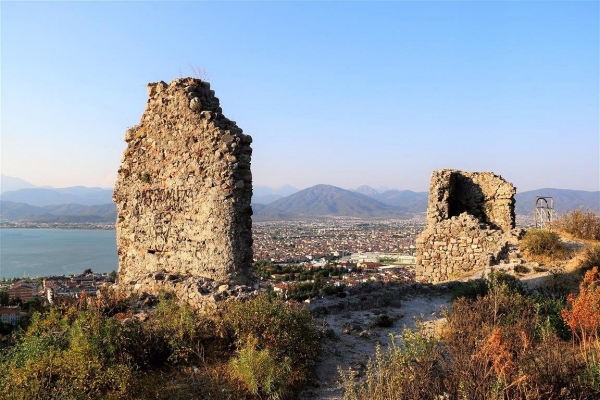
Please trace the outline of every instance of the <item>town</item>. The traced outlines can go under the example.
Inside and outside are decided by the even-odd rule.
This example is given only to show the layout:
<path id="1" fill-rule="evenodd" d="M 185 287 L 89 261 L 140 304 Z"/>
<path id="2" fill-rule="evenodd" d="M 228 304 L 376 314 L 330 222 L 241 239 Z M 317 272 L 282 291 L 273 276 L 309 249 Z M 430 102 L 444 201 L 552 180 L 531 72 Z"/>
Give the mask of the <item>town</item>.
<path id="1" fill-rule="evenodd" d="M 319 219 L 304 221 L 285 221 L 255 222 L 253 227 L 255 270 L 261 290 L 272 290 L 290 301 L 308 301 L 314 297 L 343 292 L 344 288 L 371 281 L 407 283 L 414 281 L 414 239 L 422 229 L 425 220 L 422 215 L 408 220 Z M 109 273 L 95 273 L 90 269 L 79 275 L 42 277 L 22 279 L 0 280 L 0 315 L 2 324 L 16 326 L 29 309 L 44 302 L 52 302 L 58 296 L 78 297 L 83 291 L 92 295 L 105 283 L 117 281 L 116 270 Z"/>

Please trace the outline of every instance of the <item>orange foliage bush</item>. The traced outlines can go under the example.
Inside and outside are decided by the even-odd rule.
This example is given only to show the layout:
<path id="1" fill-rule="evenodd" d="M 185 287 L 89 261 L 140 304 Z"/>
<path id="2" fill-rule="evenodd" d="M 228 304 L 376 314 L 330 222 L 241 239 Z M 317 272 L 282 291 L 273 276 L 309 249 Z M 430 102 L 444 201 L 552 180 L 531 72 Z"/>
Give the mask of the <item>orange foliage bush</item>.
<path id="1" fill-rule="evenodd" d="M 502 329 L 499 327 L 495 327 L 481 348 L 472 356 L 475 358 L 481 358 L 491 364 L 496 375 L 502 379 L 506 379 L 506 376 L 512 373 L 516 366 L 513 360 L 513 357 L 506 343 L 502 339 Z"/>
<path id="2" fill-rule="evenodd" d="M 571 294 L 567 297 L 568 308 L 564 309 L 561 314 L 564 320 L 571 330 L 574 337 L 578 338 L 584 346 L 590 341 L 598 339 L 598 330 L 600 327 L 600 275 L 598 272 L 598 267 L 594 267 L 590 271 L 586 272 L 584 279 L 580 284 L 580 289 L 579 294 L 575 295 Z"/>

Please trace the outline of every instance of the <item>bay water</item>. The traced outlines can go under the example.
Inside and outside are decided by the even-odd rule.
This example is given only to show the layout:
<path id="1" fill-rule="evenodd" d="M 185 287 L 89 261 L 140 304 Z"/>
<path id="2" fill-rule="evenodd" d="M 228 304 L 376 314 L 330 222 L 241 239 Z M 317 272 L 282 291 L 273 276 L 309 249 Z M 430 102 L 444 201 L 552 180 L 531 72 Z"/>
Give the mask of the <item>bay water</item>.
<path id="1" fill-rule="evenodd" d="M 0 278 L 15 278 L 78 274 L 89 268 L 96 272 L 108 272 L 118 269 L 118 262 L 116 244 L 116 230 L 44 229 L 0 229 Z"/>

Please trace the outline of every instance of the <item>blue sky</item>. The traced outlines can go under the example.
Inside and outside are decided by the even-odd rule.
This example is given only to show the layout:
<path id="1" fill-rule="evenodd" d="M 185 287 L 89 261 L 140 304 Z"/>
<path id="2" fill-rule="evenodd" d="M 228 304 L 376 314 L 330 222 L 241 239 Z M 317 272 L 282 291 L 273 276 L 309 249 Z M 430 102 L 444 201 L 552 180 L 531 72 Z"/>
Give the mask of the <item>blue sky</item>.
<path id="1" fill-rule="evenodd" d="M 600 190 L 599 95 L 599 3 L 594 1 L 448 2 L 1 2 L 1 173 L 22 178 L 36 184 L 60 187 L 78 185 L 112 187 L 125 145 L 124 130 L 138 123 L 146 103 L 146 83 L 192 75 L 191 65 L 204 69 L 226 115 L 254 138 L 252 167 L 255 185 L 279 186 L 287 183 L 300 189 L 322 183 L 353 189 L 361 185 L 427 191 L 432 170 L 442 168 L 497 172 L 522 191 L 545 187 Z"/>

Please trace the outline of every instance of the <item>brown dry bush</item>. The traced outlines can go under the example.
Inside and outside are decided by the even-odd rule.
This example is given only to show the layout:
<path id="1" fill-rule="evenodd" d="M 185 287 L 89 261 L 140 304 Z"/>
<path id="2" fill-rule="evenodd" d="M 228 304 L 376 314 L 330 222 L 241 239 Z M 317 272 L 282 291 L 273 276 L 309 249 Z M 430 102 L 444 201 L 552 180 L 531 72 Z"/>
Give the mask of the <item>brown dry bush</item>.
<path id="1" fill-rule="evenodd" d="M 446 313 L 447 323 L 438 342 L 419 333 L 421 340 L 409 340 L 407 344 L 396 346 L 385 354 L 378 353 L 376 359 L 369 364 L 365 379 L 355 383 L 345 376 L 348 387 L 345 396 L 346 400 L 411 399 L 512 399 L 597 399 L 600 394 L 600 367 L 597 361 L 599 357 L 586 357 L 568 340 L 561 340 L 557 334 L 563 334 L 560 313 L 562 301 L 549 297 L 529 297 L 510 288 L 505 284 L 490 284 L 489 293 L 474 299 L 460 298 L 454 301 L 451 312 Z"/>
<path id="2" fill-rule="evenodd" d="M 581 267 L 585 270 L 589 269 L 595 266 L 600 266 L 600 245 L 587 245 L 581 253 Z"/>
<path id="3" fill-rule="evenodd" d="M 579 398 L 594 398 L 591 389 L 584 384 L 578 384 L 578 374 L 584 368 L 582 364 L 573 365 L 573 349 L 568 342 L 560 340 L 550 318 L 540 313 L 540 303 L 531 298 L 509 291 L 501 290 L 473 301 L 462 299 L 454 303 L 443 338 L 448 353 L 452 361 L 452 367 L 448 372 L 448 391 L 455 398 L 484 399 L 489 398 L 531 399 L 548 398 L 566 398 L 565 394 L 578 393 Z"/>
<path id="4" fill-rule="evenodd" d="M 576 238 L 586 240 L 600 240 L 600 214 L 594 212 L 590 210 L 585 211 L 585 212 L 580 209 L 560 216 L 554 224 L 556 228 L 567 233 Z"/>

